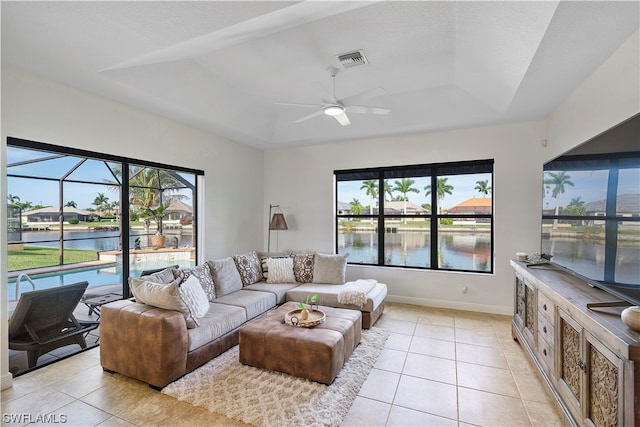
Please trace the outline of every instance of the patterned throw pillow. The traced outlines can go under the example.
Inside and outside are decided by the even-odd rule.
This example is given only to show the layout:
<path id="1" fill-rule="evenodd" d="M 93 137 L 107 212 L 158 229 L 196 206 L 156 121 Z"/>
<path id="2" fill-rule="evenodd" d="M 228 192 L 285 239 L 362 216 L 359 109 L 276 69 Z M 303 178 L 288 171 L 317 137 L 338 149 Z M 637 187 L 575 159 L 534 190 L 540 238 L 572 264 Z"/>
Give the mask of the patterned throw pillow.
<path id="1" fill-rule="evenodd" d="M 314 258 L 314 254 L 295 254 L 293 264 L 294 275 L 297 282 L 306 283 L 313 283 Z"/>
<path id="2" fill-rule="evenodd" d="M 209 301 L 213 301 L 216 297 L 214 283 L 212 275 L 208 265 L 204 264 L 193 268 L 179 269 L 173 269 L 173 273 L 174 277 L 178 282 L 180 284 L 193 275 L 198 279 Z"/>
<path id="3" fill-rule="evenodd" d="M 242 280 L 243 286 L 247 286 L 257 282 L 263 280 L 263 276 L 262 272 L 261 263 L 255 251 L 252 251 L 247 253 L 239 255 L 233 255 L 233 258 Z"/>

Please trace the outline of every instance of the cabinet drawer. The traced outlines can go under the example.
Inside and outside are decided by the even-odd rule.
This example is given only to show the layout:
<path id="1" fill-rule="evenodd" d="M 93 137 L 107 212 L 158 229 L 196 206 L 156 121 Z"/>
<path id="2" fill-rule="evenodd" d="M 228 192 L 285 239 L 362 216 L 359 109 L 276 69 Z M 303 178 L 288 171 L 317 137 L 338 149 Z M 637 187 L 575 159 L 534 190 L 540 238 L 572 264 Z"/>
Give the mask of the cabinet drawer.
<path id="1" fill-rule="evenodd" d="M 546 368 L 547 372 L 553 376 L 554 370 L 554 353 L 553 346 L 546 341 L 542 336 L 538 335 L 538 349 L 539 355 L 543 363 Z"/>
<path id="2" fill-rule="evenodd" d="M 544 315 L 539 311 L 537 328 L 538 336 L 543 338 L 549 343 L 554 343 L 554 329 L 553 322 Z"/>
<path id="3" fill-rule="evenodd" d="M 538 309 L 540 313 L 548 318 L 552 325 L 554 324 L 555 308 L 554 303 L 541 292 L 538 292 Z"/>

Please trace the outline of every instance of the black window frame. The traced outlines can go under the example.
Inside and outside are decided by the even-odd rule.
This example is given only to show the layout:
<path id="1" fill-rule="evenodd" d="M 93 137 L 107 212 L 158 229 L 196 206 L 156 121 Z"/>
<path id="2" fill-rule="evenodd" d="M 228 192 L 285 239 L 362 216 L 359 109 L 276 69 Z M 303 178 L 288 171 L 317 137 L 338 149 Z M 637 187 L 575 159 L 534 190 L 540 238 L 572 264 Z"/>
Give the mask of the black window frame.
<path id="1" fill-rule="evenodd" d="M 494 159 L 479 160 L 441 163 L 394 166 L 340 170 L 334 170 L 335 200 L 335 252 L 339 254 L 339 223 L 341 218 L 350 218 L 373 219 L 377 221 L 377 263 L 347 262 L 353 265 L 370 265 L 380 267 L 385 267 L 487 274 L 493 274 L 495 270 L 495 247 L 494 206 L 492 193 L 491 214 L 456 214 L 438 213 L 437 191 L 431 191 L 431 212 L 427 214 L 416 214 L 406 215 L 397 213 L 385 214 L 385 209 L 378 208 L 378 213 L 342 214 L 338 211 L 339 202 L 338 182 L 377 179 L 379 189 L 384 187 L 384 181 L 393 178 L 416 177 L 415 172 L 420 172 L 420 176 L 430 177 L 432 189 L 437 188 L 438 178 L 456 175 L 461 175 L 479 173 L 491 173 L 491 186 L 494 187 Z M 490 235 L 491 263 L 488 271 L 446 268 L 438 266 L 438 228 L 441 219 L 467 219 L 470 218 L 488 220 L 491 228 Z M 385 225 L 384 218 L 419 218 L 421 217 L 430 219 L 430 267 L 385 264 Z M 384 206 L 385 191 L 378 191 L 378 206 Z"/>
<path id="2" fill-rule="evenodd" d="M 194 213 L 198 212 L 198 181 L 197 177 L 206 175 L 203 170 L 184 167 L 145 160 L 97 152 L 88 150 L 69 147 L 12 137 L 7 137 L 7 147 L 15 147 L 64 155 L 82 157 L 107 162 L 116 162 L 122 164 L 122 175 L 120 208 L 121 212 L 120 220 L 122 224 L 129 224 L 129 169 L 131 165 L 188 173 L 196 175 L 193 205 L 192 209 Z M 129 242 L 129 227 L 122 227 L 120 236 L 123 260 L 129 258 L 129 245 L 122 242 Z M 131 296 L 126 278 L 130 276 L 130 262 L 122 262 L 123 294 Z M 198 254 L 200 249 L 198 240 L 194 241 L 195 259 L 199 259 Z M 198 237 L 198 226 L 199 218 L 193 224 L 193 236 Z"/>

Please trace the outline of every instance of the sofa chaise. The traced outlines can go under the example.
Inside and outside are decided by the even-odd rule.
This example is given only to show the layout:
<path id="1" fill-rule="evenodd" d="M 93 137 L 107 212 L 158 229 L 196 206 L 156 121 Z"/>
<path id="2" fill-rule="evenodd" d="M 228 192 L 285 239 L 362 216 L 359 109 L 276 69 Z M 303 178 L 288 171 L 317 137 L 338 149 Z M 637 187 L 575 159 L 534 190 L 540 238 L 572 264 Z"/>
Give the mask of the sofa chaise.
<path id="1" fill-rule="evenodd" d="M 100 358 L 103 369 L 108 372 L 116 372 L 146 382 L 152 387 L 160 389 L 238 344 L 240 327 L 287 301 L 304 302 L 308 296 L 318 295 L 318 305 L 360 310 L 362 314 L 362 328 L 370 328 L 383 313 L 387 286 L 374 280 L 361 280 L 345 283 L 346 256 L 321 254 L 267 254 L 254 252 L 207 262 L 202 265 L 188 269 L 169 268 L 138 278 L 128 278 L 134 298 L 115 302 L 102 306 L 100 324 Z"/>

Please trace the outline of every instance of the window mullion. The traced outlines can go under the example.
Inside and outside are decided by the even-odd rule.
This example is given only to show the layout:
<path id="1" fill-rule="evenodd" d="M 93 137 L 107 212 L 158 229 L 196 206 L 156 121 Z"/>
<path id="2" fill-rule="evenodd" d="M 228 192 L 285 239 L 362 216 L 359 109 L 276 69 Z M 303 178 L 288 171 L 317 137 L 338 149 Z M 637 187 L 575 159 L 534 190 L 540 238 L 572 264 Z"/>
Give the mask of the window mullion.
<path id="1" fill-rule="evenodd" d="M 439 220 L 437 210 L 438 210 L 437 199 L 437 174 L 432 170 L 431 179 L 431 208 L 430 231 L 430 243 L 431 247 L 430 256 L 430 265 L 431 269 L 435 269 L 439 268 L 438 259 L 438 222 Z"/>
<path id="2" fill-rule="evenodd" d="M 385 233 L 384 210 L 384 196 L 385 192 L 384 183 L 384 172 L 380 172 L 378 182 L 379 191 L 378 192 L 378 216 L 377 220 L 378 224 L 377 228 L 378 232 L 378 265 L 385 265 Z"/>

